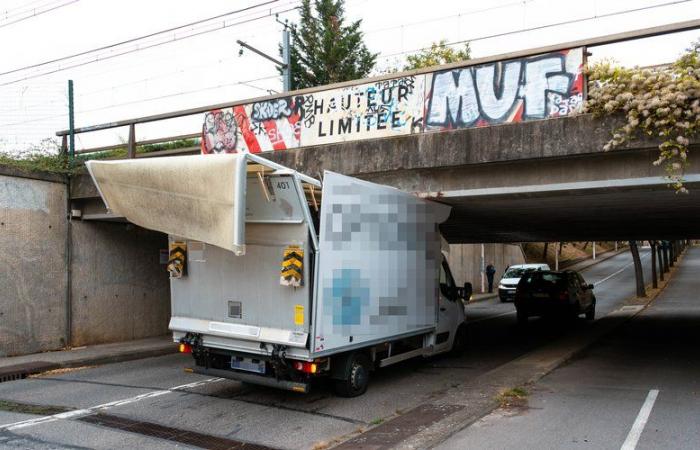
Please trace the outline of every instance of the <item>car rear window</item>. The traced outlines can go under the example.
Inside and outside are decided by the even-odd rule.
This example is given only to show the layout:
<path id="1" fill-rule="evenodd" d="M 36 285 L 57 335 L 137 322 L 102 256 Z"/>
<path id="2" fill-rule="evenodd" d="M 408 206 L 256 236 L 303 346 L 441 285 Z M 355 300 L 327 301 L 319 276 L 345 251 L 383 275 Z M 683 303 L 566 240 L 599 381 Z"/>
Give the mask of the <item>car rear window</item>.
<path id="1" fill-rule="evenodd" d="M 523 276 L 520 282 L 527 286 L 550 287 L 560 286 L 566 283 L 566 274 L 547 272 L 531 272 Z"/>

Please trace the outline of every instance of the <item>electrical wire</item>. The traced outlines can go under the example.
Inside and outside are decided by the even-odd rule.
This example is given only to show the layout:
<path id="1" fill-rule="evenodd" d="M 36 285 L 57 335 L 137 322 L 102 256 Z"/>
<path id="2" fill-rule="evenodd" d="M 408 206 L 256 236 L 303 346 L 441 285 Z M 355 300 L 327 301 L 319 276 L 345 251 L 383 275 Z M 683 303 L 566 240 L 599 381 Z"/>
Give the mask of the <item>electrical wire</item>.
<path id="1" fill-rule="evenodd" d="M 267 91 L 267 89 L 262 88 L 249 84 L 257 81 L 261 81 L 279 78 L 279 75 L 272 75 L 253 79 L 221 84 L 187 91 L 183 91 L 142 99 L 103 106 L 82 110 L 75 111 L 75 114 L 85 113 L 111 109 L 118 107 L 125 106 L 185 95 L 232 86 L 243 85 L 263 91 Z M 31 122 L 43 121 L 54 118 L 67 116 L 67 112 L 61 114 L 56 114 L 30 119 Z M 0 124 L 0 127 L 6 127 L 23 124 L 27 122 L 27 120 Z"/>
<path id="2" fill-rule="evenodd" d="M 217 19 L 240 13 L 278 2 L 280 0 L 269 0 L 251 6 L 226 13 L 199 20 L 175 27 L 173 27 L 111 44 L 57 58 L 43 62 L 37 63 L 3 72 L 0 72 L 0 76 L 6 75 L 29 69 L 51 64 L 86 55 L 100 51 L 107 50 L 117 47 L 178 30 L 208 22 Z"/>
<path id="3" fill-rule="evenodd" d="M 527 28 L 477 37 L 446 43 L 449 46 L 480 41 L 517 34 L 565 25 L 621 15 L 662 7 L 695 1 L 693 0 L 676 0 L 669 2 L 615 12 L 575 19 Z M 411 50 L 383 55 L 379 55 L 383 60 L 388 58 L 430 49 L 430 46 Z"/>
<path id="4" fill-rule="evenodd" d="M 167 44 L 218 31 L 234 26 L 240 25 L 262 19 L 271 17 L 273 13 L 269 13 L 254 18 L 236 22 L 213 29 L 204 31 L 197 33 L 184 36 L 179 38 L 175 38 L 165 41 L 146 46 L 142 46 L 134 49 L 96 59 L 74 64 L 38 74 L 32 75 L 6 82 L 0 83 L 0 87 L 15 84 L 24 81 L 56 73 L 70 69 L 111 59 L 128 54 L 137 52 Z M 285 10 L 276 12 L 278 14 L 295 10 L 296 7 Z"/>
<path id="5" fill-rule="evenodd" d="M 37 12 L 35 9 L 31 15 L 7 22 L 0 22 L 0 28 L 2 28 L 24 21 L 44 14 L 70 5 L 78 2 L 80 0 L 70 0 L 67 2 L 53 7 L 48 9 Z"/>

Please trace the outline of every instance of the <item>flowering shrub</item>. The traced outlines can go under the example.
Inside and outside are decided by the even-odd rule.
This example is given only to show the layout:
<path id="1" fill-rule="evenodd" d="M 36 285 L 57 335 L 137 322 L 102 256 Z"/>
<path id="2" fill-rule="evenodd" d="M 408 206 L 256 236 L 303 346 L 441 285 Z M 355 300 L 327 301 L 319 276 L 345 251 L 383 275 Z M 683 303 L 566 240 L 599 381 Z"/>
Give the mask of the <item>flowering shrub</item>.
<path id="1" fill-rule="evenodd" d="M 612 138 L 603 149 L 607 151 L 641 135 L 662 139 L 659 149 L 659 158 L 653 163 L 664 167 L 670 184 L 679 192 L 688 192 L 683 185 L 683 173 L 688 164 L 689 142 L 700 130 L 700 39 L 670 66 L 655 68 L 624 68 L 605 61 L 592 66 L 588 71 L 589 91 L 584 110 L 600 117 L 624 112 L 627 120 L 625 125 L 614 131 Z"/>

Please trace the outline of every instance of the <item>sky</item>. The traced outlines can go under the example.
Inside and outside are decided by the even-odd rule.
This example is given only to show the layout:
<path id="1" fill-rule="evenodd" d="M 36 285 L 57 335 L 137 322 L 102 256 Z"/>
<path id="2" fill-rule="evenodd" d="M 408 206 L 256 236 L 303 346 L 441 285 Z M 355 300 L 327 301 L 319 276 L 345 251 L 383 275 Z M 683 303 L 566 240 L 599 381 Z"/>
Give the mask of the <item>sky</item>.
<path id="1" fill-rule="evenodd" d="M 26 150 L 68 127 L 67 79 L 74 79 L 75 117 L 77 127 L 262 96 L 281 91 L 282 82 L 273 64 L 246 50 L 239 56 L 239 39 L 276 57 L 284 21 L 296 22 L 299 0 L 120 0 L 0 0 L 0 151 L 11 152 Z M 448 43 L 470 41 L 473 57 L 483 57 L 615 33 L 700 18 L 700 0 L 493 0 L 488 2 L 468 0 L 434 0 L 427 2 L 400 0 L 346 0 L 346 20 L 361 20 L 368 49 L 379 54 L 376 71 L 401 66 L 406 55 L 444 38 Z M 627 66 L 663 64 L 672 61 L 700 35 L 700 30 L 590 49 L 592 61 L 610 57 Z M 137 126 L 137 140 L 192 133 L 201 129 L 202 114 L 163 122 Z M 77 135 L 76 148 L 125 143 L 128 133 L 124 127 L 95 133 Z M 220 18 L 139 40 L 133 39 L 227 13 Z M 26 67 L 80 53 L 84 55 L 30 68 Z M 99 47 L 110 47 L 96 52 L 88 52 Z"/>

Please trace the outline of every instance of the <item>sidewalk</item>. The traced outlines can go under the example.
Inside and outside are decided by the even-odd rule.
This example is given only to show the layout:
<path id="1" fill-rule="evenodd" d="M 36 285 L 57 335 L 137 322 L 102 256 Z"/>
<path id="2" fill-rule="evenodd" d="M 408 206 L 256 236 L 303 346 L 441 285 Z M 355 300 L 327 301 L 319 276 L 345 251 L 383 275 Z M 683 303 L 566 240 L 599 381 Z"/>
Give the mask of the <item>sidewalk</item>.
<path id="1" fill-rule="evenodd" d="M 0 358 L 0 382 L 15 379 L 24 378 L 28 375 L 61 368 L 71 368 L 89 365 L 98 365 L 164 355 L 177 352 L 177 346 L 172 340 L 171 335 L 123 342 L 81 347 L 69 350 L 46 352 L 27 355 Z"/>

